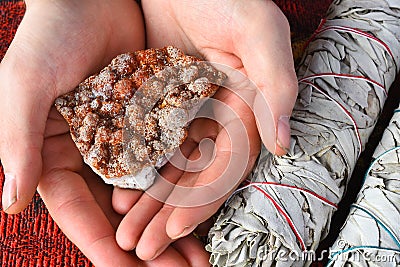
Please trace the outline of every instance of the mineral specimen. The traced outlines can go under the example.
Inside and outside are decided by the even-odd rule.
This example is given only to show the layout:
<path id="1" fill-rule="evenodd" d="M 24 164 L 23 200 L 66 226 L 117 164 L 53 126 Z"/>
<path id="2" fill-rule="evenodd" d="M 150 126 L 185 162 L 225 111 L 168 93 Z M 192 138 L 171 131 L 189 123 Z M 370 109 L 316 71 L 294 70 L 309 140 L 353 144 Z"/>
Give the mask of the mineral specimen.
<path id="1" fill-rule="evenodd" d="M 111 63 L 96 75 L 91 76 L 81 83 L 72 91 L 56 99 L 55 106 L 69 124 L 72 138 L 87 164 L 108 183 L 125 188 L 147 189 L 154 181 L 154 170 L 166 163 L 167 159 L 184 141 L 187 136 L 187 130 L 190 122 L 205 100 L 213 95 L 225 79 L 225 75 L 214 68 L 209 64 L 191 56 L 184 55 L 182 51 L 177 48 L 171 46 L 159 49 L 150 49 L 129 53 L 122 54 L 113 59 Z"/>

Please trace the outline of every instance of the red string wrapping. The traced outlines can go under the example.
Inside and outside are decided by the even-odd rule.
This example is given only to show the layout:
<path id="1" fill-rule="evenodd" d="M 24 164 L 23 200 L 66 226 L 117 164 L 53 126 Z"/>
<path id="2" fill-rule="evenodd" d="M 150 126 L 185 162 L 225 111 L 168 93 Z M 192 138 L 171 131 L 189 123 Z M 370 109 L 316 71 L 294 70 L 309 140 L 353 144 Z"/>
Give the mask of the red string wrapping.
<path id="1" fill-rule="evenodd" d="M 314 192 L 310 190 L 290 185 L 273 182 L 251 182 L 248 180 L 246 180 L 245 185 L 234 192 L 234 194 L 247 188 L 252 187 L 256 188 L 260 192 L 267 198 L 271 201 L 274 206 L 278 211 L 284 218 L 292 230 L 298 241 L 303 251 L 306 251 L 306 247 L 305 242 L 301 236 L 289 214 L 285 210 L 268 192 L 259 186 L 265 185 L 272 186 L 276 186 L 288 188 L 292 190 L 297 190 L 303 192 L 312 196 L 318 199 L 322 202 L 336 209 L 337 209 L 338 205 L 334 203 Z"/>
<path id="2" fill-rule="evenodd" d="M 308 47 L 309 43 L 311 43 L 316 37 L 322 33 L 330 30 L 344 32 L 354 34 L 365 37 L 375 42 L 386 50 L 391 57 L 394 62 L 395 62 L 395 58 L 389 46 L 384 42 L 378 38 L 369 33 L 363 31 L 359 29 L 343 26 L 337 26 L 333 25 L 324 27 L 326 22 L 327 22 L 327 18 L 325 18 L 321 20 L 320 24 L 317 29 L 310 38 L 307 42 L 305 47 Z"/>
<path id="3" fill-rule="evenodd" d="M 289 188 L 294 190 L 301 191 L 310 195 L 318 199 L 324 203 L 336 209 L 338 208 L 337 204 L 336 204 L 333 202 L 318 194 L 313 191 L 303 188 L 286 184 L 279 183 L 275 182 L 253 182 L 247 181 L 247 185 L 263 185 L 276 186 Z"/>
<path id="4" fill-rule="evenodd" d="M 283 215 L 299 242 L 302 250 L 305 251 L 306 251 L 306 246 L 304 241 L 297 229 L 293 221 L 289 215 L 284 209 L 284 208 L 279 205 L 266 191 L 259 187 L 255 185 L 253 185 L 256 189 L 264 194 L 264 196 L 270 200 L 278 211 Z"/>
<path id="5" fill-rule="evenodd" d="M 246 185 L 237 190 L 234 194 L 248 187 L 253 187 L 263 194 L 266 198 L 270 200 L 279 213 L 283 216 L 295 235 L 303 251 L 306 250 L 305 242 L 296 227 L 292 219 L 282 206 L 265 190 L 260 187 L 261 185 L 278 186 L 291 189 L 292 190 L 297 190 L 308 194 L 316 198 L 335 209 L 337 209 L 337 204 L 332 202 L 316 193 L 310 190 L 290 185 L 273 182 L 254 182 L 246 181 Z M 373 80 L 366 77 L 348 74 L 334 73 L 320 73 L 301 78 L 297 81 L 310 86 L 335 103 L 351 121 L 354 127 L 359 147 L 358 156 L 360 156 L 362 149 L 362 141 L 357 123 L 350 112 L 340 103 L 333 98 L 320 87 L 311 81 L 318 78 L 333 77 L 366 81 L 368 83 L 381 89 L 387 98 L 388 93 L 386 88 L 381 84 Z M 319 34 L 329 30 L 334 30 L 358 35 L 369 39 L 379 44 L 382 48 L 386 50 L 393 60 L 395 62 L 393 54 L 388 45 L 381 40 L 370 34 L 357 29 L 341 26 L 332 26 L 324 27 L 326 20 L 325 18 L 307 43 L 307 47 Z"/>
<path id="6" fill-rule="evenodd" d="M 362 80 L 366 81 L 366 82 L 378 87 L 379 88 L 383 91 L 386 97 L 387 97 L 388 93 L 386 89 L 382 84 L 375 81 L 371 79 L 367 78 L 363 76 L 353 75 L 349 74 L 333 73 L 318 73 L 320 74 L 316 74 L 304 77 L 300 79 L 299 78 L 299 82 L 312 80 L 313 79 L 327 77 L 331 77 L 344 78 L 356 80 Z"/>
<path id="7" fill-rule="evenodd" d="M 363 80 L 383 90 L 386 98 L 388 93 L 384 85 L 367 77 L 349 74 L 335 73 L 320 73 L 301 78 L 298 82 L 308 85 L 315 89 L 332 101 L 342 110 L 351 121 L 354 126 L 359 147 L 358 158 L 362 152 L 362 143 L 358 125 L 357 123 L 351 114 L 344 106 L 334 99 L 326 92 L 320 87 L 314 83 L 310 81 L 317 78 L 332 77 L 344 78 L 348 79 Z M 342 26 L 333 26 L 335 25 L 324 27 L 327 19 L 323 19 L 320 24 L 318 28 L 308 41 L 307 46 L 319 35 L 322 33 L 330 30 L 344 32 L 357 35 L 362 36 L 376 43 L 382 47 L 391 57 L 394 63 L 395 61 L 394 56 L 389 46 L 384 42 L 371 34 L 370 34 L 359 29 Z"/>
<path id="8" fill-rule="evenodd" d="M 328 93 L 327 93 L 321 88 L 315 84 L 311 82 L 307 81 L 300 81 L 300 83 L 303 83 L 308 85 L 312 87 L 318 91 L 326 97 L 335 103 L 346 115 L 351 121 L 354 127 L 354 131 L 355 130 L 358 143 L 359 147 L 358 154 L 359 157 L 362 152 L 362 144 L 361 137 L 359 132 L 359 128 L 355 120 L 349 111 L 341 104 L 337 101 L 331 97 L 330 97 Z"/>

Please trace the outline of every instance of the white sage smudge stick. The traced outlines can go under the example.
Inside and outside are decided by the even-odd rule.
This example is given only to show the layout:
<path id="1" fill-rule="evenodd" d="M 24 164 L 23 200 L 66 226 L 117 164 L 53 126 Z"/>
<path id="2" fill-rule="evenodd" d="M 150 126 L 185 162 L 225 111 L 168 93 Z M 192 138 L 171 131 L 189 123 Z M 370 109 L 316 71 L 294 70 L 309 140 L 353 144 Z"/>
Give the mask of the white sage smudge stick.
<path id="1" fill-rule="evenodd" d="M 396 111 L 384 133 L 382 138 L 375 151 L 373 156 L 374 160 L 367 172 L 363 186 L 340 233 L 331 250 L 331 260 L 327 266 L 400 266 L 400 150 L 400 107 Z"/>
<path id="2" fill-rule="evenodd" d="M 400 1 L 380 0 L 339 0 L 333 2 L 328 12 L 326 21 L 318 30 L 307 48 L 303 59 L 298 69 L 299 85 L 299 96 L 291 118 L 292 140 L 289 155 L 282 157 L 274 157 L 263 148 L 256 167 L 250 177 L 248 185 L 236 191 L 226 204 L 209 234 L 209 244 L 205 247 L 211 254 L 210 261 L 213 266 L 308 266 L 313 258 L 313 253 L 304 253 L 315 251 L 321 241 L 328 233 L 331 220 L 337 204 L 341 199 L 356 162 L 374 127 L 386 99 L 388 90 L 398 71 L 400 52 Z"/>

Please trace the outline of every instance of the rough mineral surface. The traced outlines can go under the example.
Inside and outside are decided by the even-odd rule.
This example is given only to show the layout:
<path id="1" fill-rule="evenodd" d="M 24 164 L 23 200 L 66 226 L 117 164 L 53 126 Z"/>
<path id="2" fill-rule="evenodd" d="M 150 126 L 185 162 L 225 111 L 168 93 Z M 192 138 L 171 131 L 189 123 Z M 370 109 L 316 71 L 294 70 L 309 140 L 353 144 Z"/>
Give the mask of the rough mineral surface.
<path id="1" fill-rule="evenodd" d="M 166 162 L 166 156 L 170 154 L 183 143 L 187 135 L 187 129 L 190 121 L 198 110 L 204 99 L 213 95 L 225 79 L 225 75 L 204 62 L 194 57 L 184 55 L 179 49 L 172 47 L 167 47 L 160 49 L 152 49 L 122 54 L 113 59 L 111 63 L 97 74 L 86 79 L 73 91 L 58 98 L 55 103 L 56 107 L 69 124 L 71 135 L 86 163 L 108 183 L 123 187 L 145 189 L 153 183 L 154 177 L 149 168 L 160 167 Z"/>

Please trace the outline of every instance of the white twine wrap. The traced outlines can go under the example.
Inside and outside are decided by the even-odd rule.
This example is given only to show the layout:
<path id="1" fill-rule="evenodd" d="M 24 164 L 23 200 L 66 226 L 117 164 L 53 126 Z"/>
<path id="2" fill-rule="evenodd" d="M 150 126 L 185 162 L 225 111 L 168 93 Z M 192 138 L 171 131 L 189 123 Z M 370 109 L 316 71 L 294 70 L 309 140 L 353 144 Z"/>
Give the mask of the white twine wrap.
<path id="1" fill-rule="evenodd" d="M 400 144 L 400 109 L 396 111 L 384 133 L 382 138 L 375 151 L 373 156 L 374 160 L 367 172 L 363 186 L 340 233 L 332 248 L 331 260 L 328 265 L 331 266 L 400 266 L 400 260 Z"/>
<path id="2" fill-rule="evenodd" d="M 211 252 L 210 262 L 215 266 L 299 266 L 309 265 L 311 259 L 304 256 L 304 251 L 314 251 L 328 232 L 330 223 L 335 207 L 328 203 L 338 203 L 341 199 L 356 162 L 374 127 L 386 99 L 387 91 L 394 80 L 398 70 L 400 54 L 400 1 L 380 0 L 339 0 L 333 2 L 328 12 L 327 20 L 318 30 L 306 50 L 305 55 L 298 69 L 299 85 L 299 96 L 291 119 L 292 137 L 290 151 L 286 157 L 274 157 L 263 148 L 257 165 L 249 179 L 250 185 L 236 192 L 227 203 L 209 234 L 209 243 L 206 248 Z M 295 188 L 301 188 L 313 193 L 319 197 L 304 192 Z M 281 184 L 285 186 L 273 186 L 269 184 Z"/>

